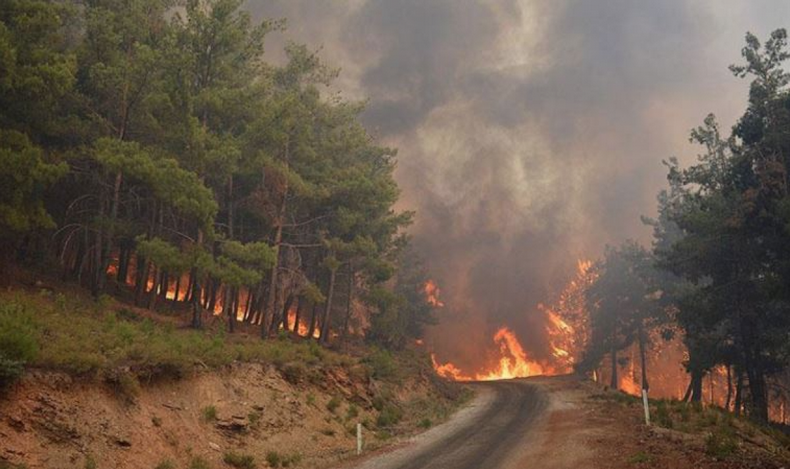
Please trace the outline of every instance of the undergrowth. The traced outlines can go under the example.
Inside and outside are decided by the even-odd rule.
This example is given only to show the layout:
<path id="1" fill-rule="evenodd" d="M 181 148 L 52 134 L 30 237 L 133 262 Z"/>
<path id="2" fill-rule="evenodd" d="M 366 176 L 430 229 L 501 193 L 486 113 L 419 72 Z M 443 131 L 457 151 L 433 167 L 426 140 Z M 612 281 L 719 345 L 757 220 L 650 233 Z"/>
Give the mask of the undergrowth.
<path id="1" fill-rule="evenodd" d="M 199 331 L 178 328 L 169 323 L 162 324 L 139 316 L 109 300 L 95 301 L 82 297 L 66 297 L 61 294 L 43 293 L 39 295 L 22 291 L 15 291 L 0 296 L 0 387 L 6 386 L 18 378 L 26 366 L 64 371 L 74 375 L 103 376 L 131 395 L 136 394 L 136 379 L 146 380 L 160 376 L 180 377 L 196 367 L 218 368 L 236 361 L 270 363 L 281 370 L 291 369 L 298 364 L 300 374 L 326 366 L 349 366 L 351 359 L 321 348 L 315 344 L 295 343 L 288 340 L 263 341 L 259 339 L 227 335 L 223 329 Z"/>

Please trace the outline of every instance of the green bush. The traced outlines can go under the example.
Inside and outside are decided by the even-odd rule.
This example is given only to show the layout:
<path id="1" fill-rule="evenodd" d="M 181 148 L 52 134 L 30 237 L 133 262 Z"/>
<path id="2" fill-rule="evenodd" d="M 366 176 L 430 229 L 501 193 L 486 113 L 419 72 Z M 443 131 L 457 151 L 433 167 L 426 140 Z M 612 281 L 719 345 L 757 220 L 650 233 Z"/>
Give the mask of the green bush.
<path id="1" fill-rule="evenodd" d="M 249 413 L 248 412 L 247 418 L 251 427 L 256 428 L 260 425 L 260 421 L 262 417 L 262 412 L 258 410 L 255 410 Z"/>
<path id="2" fill-rule="evenodd" d="M 0 303 L 0 358 L 21 363 L 29 362 L 35 359 L 39 350 L 36 318 L 21 305 L 14 302 L 9 303 Z"/>
<path id="3" fill-rule="evenodd" d="M 706 439 L 705 449 L 707 454 L 718 459 L 725 459 L 735 452 L 737 448 L 737 443 L 733 429 L 731 427 L 721 426 L 716 428 L 710 433 Z"/>
<path id="4" fill-rule="evenodd" d="M 341 404 L 341 400 L 337 397 L 332 397 L 328 402 L 326 405 L 327 410 L 328 410 L 333 413 L 335 412 L 340 405 Z"/>
<path id="5" fill-rule="evenodd" d="M 307 374 L 307 368 L 304 363 L 298 362 L 293 362 L 285 364 L 282 368 L 281 372 L 285 380 L 292 384 L 298 384 L 303 381 L 304 378 Z"/>
<path id="6" fill-rule="evenodd" d="M 20 378 L 24 371 L 24 363 L 20 361 L 7 359 L 0 356 L 0 391 L 6 389 Z"/>
<path id="7" fill-rule="evenodd" d="M 223 457 L 223 461 L 227 464 L 234 467 L 244 469 L 254 469 L 257 467 L 253 456 L 232 452 L 226 452 Z"/>
<path id="8" fill-rule="evenodd" d="M 388 404 L 383 407 L 377 418 L 376 425 L 381 428 L 382 427 L 390 427 L 396 424 L 401 420 L 402 416 L 402 411 L 398 408 L 393 405 Z"/>
<path id="9" fill-rule="evenodd" d="M 215 406 L 210 405 L 205 407 L 201 411 L 201 417 L 203 421 L 207 422 L 211 422 L 217 420 L 217 411 Z"/>
<path id="10" fill-rule="evenodd" d="M 301 455 L 297 453 L 292 454 L 288 455 L 281 454 L 276 451 L 269 451 L 266 456 L 266 460 L 269 466 L 274 468 L 281 467 L 294 467 L 298 465 L 301 461 Z"/>
<path id="11" fill-rule="evenodd" d="M 282 460 L 282 457 L 278 452 L 274 451 L 269 451 L 266 455 L 266 460 L 270 467 L 276 468 L 279 467 Z"/>
<path id="12" fill-rule="evenodd" d="M 209 463 L 204 459 L 200 457 L 194 457 L 189 461 L 188 469 L 211 469 Z"/>
<path id="13" fill-rule="evenodd" d="M 345 416 L 346 421 L 356 418 L 359 414 L 359 412 L 357 406 L 353 404 L 351 404 L 348 408 L 346 414 L 346 418 Z"/>
<path id="14" fill-rule="evenodd" d="M 674 425 L 670 411 L 666 401 L 661 400 L 657 403 L 655 415 L 655 420 L 658 425 L 662 427 L 671 429 Z"/>
<path id="15" fill-rule="evenodd" d="M 389 378 L 395 375 L 397 370 L 397 365 L 393 356 L 389 351 L 381 349 L 375 349 L 369 356 L 365 358 L 364 362 L 370 367 L 372 376 L 377 379 L 382 379 Z"/>
<path id="16" fill-rule="evenodd" d="M 176 469 L 176 468 L 175 464 L 171 461 L 169 460 L 165 460 L 161 462 L 153 469 Z"/>

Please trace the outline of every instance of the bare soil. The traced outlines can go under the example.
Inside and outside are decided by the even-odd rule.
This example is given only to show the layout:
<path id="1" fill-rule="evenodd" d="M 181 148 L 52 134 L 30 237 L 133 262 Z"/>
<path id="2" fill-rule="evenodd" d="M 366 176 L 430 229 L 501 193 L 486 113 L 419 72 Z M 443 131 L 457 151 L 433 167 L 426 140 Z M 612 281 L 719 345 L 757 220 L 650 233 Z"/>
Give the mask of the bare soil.
<path id="1" fill-rule="evenodd" d="M 790 466 L 790 456 L 780 437 L 744 420 L 727 420 L 726 428 L 733 429 L 733 446 L 725 456 L 711 453 L 708 440 L 711 431 L 723 428 L 724 414 L 706 410 L 690 411 L 700 425 L 682 431 L 644 424 L 643 409 L 639 400 L 577 377 L 568 376 L 475 384 L 479 397 L 444 425 L 403 443 L 393 450 L 386 450 L 352 463 L 342 464 L 343 468 L 368 469 L 570 469 L 583 468 L 618 469 L 664 468 L 671 469 L 776 469 Z M 713 416 L 719 424 L 706 425 Z"/>
<path id="2" fill-rule="evenodd" d="M 547 411 L 533 429 L 529 441 L 519 463 L 513 467 L 552 469 L 577 468 L 637 469 L 648 468 L 677 469 L 775 469 L 790 467 L 790 454 L 781 443 L 756 430 L 748 430 L 752 424 L 736 422 L 736 426 L 752 433 L 751 437 L 739 433 L 735 438 L 737 447 L 730 455 L 722 456 L 711 455 L 706 443 L 710 433 L 706 431 L 688 432 L 664 428 L 657 425 L 645 426 L 642 406 L 640 402 L 615 391 L 606 391 L 601 385 L 571 377 L 537 378 L 534 383 L 544 388 L 551 397 L 551 403 Z"/>
<path id="3" fill-rule="evenodd" d="M 228 467 L 221 462 L 226 452 L 254 456 L 258 468 L 267 466 L 266 457 L 271 451 L 283 456 L 299 455 L 298 467 L 323 468 L 355 453 L 355 438 L 352 431 L 358 421 L 375 421 L 378 413 L 369 403 L 377 391 L 375 382 L 351 379 L 342 368 L 329 372 L 320 383 L 291 384 L 273 367 L 255 364 L 238 364 L 221 371 L 203 372 L 182 380 L 146 384 L 133 396 L 103 384 L 72 378 L 65 374 L 48 372 L 29 372 L 10 394 L 0 400 L 0 463 L 23 464 L 28 468 L 85 468 L 91 460 L 99 468 L 139 469 L 152 468 L 168 460 L 178 468 L 186 468 L 195 457 L 203 458 L 212 467 Z M 411 382 L 403 392 L 408 399 L 428 394 L 426 383 Z M 388 442 L 374 439 L 368 444 L 374 448 Z M 332 411 L 329 404 L 333 398 L 340 403 Z"/>

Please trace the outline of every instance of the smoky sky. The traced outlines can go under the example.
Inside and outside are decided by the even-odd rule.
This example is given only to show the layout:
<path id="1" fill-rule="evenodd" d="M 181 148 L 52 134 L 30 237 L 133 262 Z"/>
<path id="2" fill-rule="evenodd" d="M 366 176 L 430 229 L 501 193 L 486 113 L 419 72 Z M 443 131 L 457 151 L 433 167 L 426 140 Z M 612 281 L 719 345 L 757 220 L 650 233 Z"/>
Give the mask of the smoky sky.
<path id="1" fill-rule="evenodd" d="M 288 30 L 271 38 L 267 48 L 275 59 L 284 41 L 295 40 L 317 49 L 328 64 L 342 69 L 336 87 L 350 98 L 369 100 L 363 122 L 382 143 L 399 148 L 397 179 L 403 191 L 401 208 L 418 212 L 412 231 L 416 246 L 440 286 L 447 306 L 439 313 L 441 325 L 429 332 L 429 342 L 440 358 L 470 370 L 483 365 L 494 345 L 490 340 L 494 330 L 506 325 L 516 332 L 529 353 L 539 359 L 547 353 L 544 318 L 537 304 L 550 302 L 573 273 L 578 259 L 595 259 L 606 245 L 633 238 L 649 243 L 649 232 L 638 219 L 655 211 L 655 195 L 666 182 L 661 160 L 674 155 L 691 162 L 697 150 L 688 144 L 688 131 L 713 111 L 725 125 L 731 125 L 744 105 L 749 85 L 728 73 L 727 66 L 740 60 L 739 53 L 746 30 L 764 38 L 773 29 L 790 25 L 790 3 L 780 0 L 520 0 L 249 0 L 247 6 L 256 18 L 287 18 Z"/>

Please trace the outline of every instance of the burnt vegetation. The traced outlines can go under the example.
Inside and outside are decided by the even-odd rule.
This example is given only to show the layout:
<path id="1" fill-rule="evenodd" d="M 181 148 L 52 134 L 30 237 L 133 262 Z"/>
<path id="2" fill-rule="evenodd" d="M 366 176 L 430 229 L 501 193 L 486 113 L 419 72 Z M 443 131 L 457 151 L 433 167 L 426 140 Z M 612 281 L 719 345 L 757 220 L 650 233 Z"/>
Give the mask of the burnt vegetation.
<path id="1" fill-rule="evenodd" d="M 683 168 L 675 158 L 666 161 L 669 187 L 658 195 L 658 217 L 642 220 L 653 228 L 654 240 L 649 249 L 632 242 L 607 249 L 604 258 L 595 265 L 596 280 L 587 292 L 591 327 L 590 342 L 578 369 L 592 372 L 605 360 L 612 388 L 618 388 L 618 352 L 635 345 L 641 362 L 641 389 L 649 389 L 645 351 L 657 342 L 675 337 L 682 341 L 688 353 L 683 364 L 688 373 L 688 387 L 683 399 L 697 402 L 703 399 L 703 380 L 716 370 L 726 370 L 727 389 L 723 407 L 737 414 L 743 413 L 760 422 L 785 419 L 775 402 L 784 402 L 789 355 L 790 319 L 790 195 L 788 191 L 790 160 L 790 105 L 789 74 L 782 68 L 789 57 L 786 32 L 783 28 L 773 32 L 765 42 L 748 33 L 742 53 L 744 63 L 729 68 L 737 77 L 750 79 L 747 108 L 729 133 L 725 132 L 711 113 L 689 137 L 703 149 L 695 164 Z M 727 451 L 726 445 L 713 440 L 710 451 Z M 661 406 L 658 419 L 670 421 L 667 408 Z"/>

